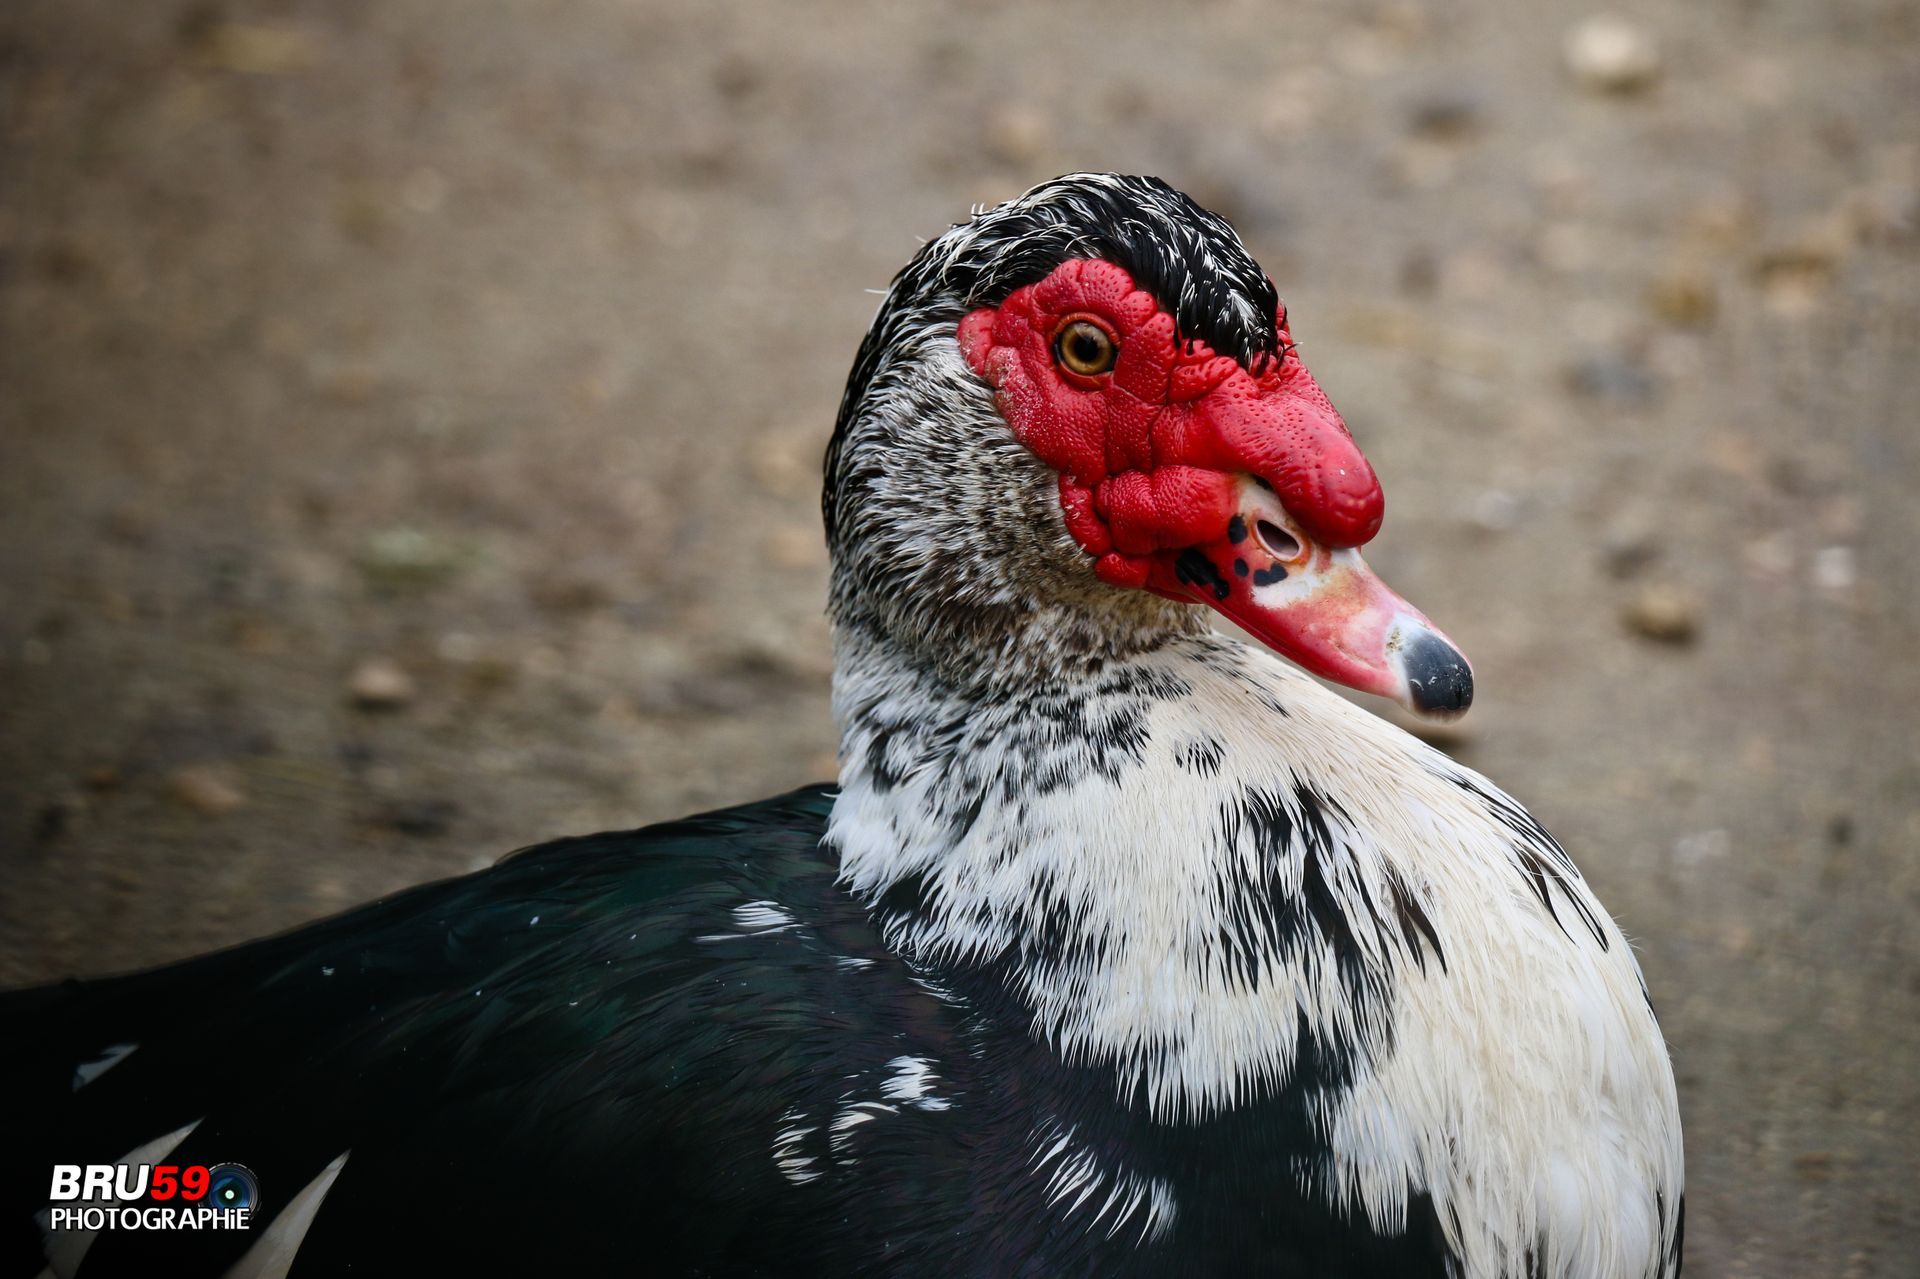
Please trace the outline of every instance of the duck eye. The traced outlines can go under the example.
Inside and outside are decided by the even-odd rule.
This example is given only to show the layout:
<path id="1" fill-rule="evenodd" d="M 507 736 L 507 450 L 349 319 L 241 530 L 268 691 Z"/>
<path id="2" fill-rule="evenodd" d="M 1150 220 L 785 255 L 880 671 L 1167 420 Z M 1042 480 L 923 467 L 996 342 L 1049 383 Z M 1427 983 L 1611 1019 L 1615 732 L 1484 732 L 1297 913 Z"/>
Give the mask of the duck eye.
<path id="1" fill-rule="evenodd" d="M 1113 337 L 1100 326 L 1088 320 L 1075 320 L 1063 326 L 1055 336 L 1054 353 L 1057 363 L 1074 374 L 1091 377 L 1110 372 L 1116 360 L 1116 349 Z"/>

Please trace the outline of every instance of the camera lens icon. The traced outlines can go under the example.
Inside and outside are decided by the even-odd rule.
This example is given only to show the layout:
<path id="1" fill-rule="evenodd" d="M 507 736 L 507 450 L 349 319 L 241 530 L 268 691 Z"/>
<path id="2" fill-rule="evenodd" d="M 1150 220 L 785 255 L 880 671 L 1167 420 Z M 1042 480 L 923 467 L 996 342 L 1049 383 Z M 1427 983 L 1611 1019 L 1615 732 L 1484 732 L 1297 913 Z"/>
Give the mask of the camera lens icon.
<path id="1" fill-rule="evenodd" d="M 212 1167 L 209 1172 L 208 1206 L 220 1210 L 253 1209 L 257 1203 L 259 1190 L 256 1176 L 249 1168 L 237 1163 L 224 1163 Z"/>

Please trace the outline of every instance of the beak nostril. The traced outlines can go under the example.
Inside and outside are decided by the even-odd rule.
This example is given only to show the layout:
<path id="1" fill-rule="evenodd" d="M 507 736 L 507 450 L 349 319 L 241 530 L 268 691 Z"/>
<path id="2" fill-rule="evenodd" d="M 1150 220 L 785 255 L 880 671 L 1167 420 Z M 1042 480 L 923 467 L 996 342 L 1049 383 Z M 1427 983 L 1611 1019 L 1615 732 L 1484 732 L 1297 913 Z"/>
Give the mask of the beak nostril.
<path id="1" fill-rule="evenodd" d="M 1258 519 L 1255 524 L 1255 533 L 1263 547 L 1278 560 L 1291 561 L 1300 557 L 1303 548 L 1299 540 L 1279 525 L 1267 519 Z"/>

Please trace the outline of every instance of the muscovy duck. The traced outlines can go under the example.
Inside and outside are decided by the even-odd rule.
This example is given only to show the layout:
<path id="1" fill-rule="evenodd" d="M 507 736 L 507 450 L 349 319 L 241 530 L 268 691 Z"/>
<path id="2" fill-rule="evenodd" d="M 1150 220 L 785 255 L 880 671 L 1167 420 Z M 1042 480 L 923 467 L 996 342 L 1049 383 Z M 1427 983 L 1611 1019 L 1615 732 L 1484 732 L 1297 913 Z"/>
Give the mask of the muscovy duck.
<path id="1" fill-rule="evenodd" d="M 703 1274 L 1674 1276 L 1681 1266 L 1683 1167 L 1675 1084 L 1630 946 L 1550 834 L 1490 782 L 1317 684 L 1298 668 L 1444 716 L 1468 706 L 1472 674 L 1452 643 L 1363 564 L 1384 508 L 1375 475 L 1297 354 L 1273 286 L 1226 223 L 1154 179 L 1080 173 L 973 216 L 926 245 L 895 280 L 857 356 L 828 455 L 825 494 L 843 767 L 837 783 L 641 831 L 562 840 L 295 932 L 153 972 L 0 996 L 8 1097 L 9 1263 L 64 1274 L 440 1273 L 464 1268 Z M 258 1214 L 248 1231 L 42 1233 L 50 1165 L 120 1160 L 185 1166 L 240 1162 L 258 1179 Z M 1208 629 L 1215 608 L 1293 663 Z"/>

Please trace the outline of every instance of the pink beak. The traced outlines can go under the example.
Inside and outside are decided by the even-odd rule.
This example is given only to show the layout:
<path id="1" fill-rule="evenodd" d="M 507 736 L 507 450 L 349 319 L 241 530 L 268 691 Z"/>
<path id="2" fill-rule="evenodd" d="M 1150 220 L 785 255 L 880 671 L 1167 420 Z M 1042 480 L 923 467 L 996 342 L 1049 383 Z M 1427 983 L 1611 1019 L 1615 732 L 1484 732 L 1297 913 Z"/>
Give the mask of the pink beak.
<path id="1" fill-rule="evenodd" d="M 1163 554 L 1154 585 L 1208 605 L 1307 671 L 1344 685 L 1392 699 L 1425 718 L 1452 719 L 1466 712 L 1474 693 L 1471 667 L 1455 645 L 1425 616 L 1384 584 L 1365 564 L 1357 548 L 1333 549 L 1312 542 L 1266 483 L 1243 473 L 1236 482 L 1236 512 L 1225 538 L 1211 544 Z"/>

